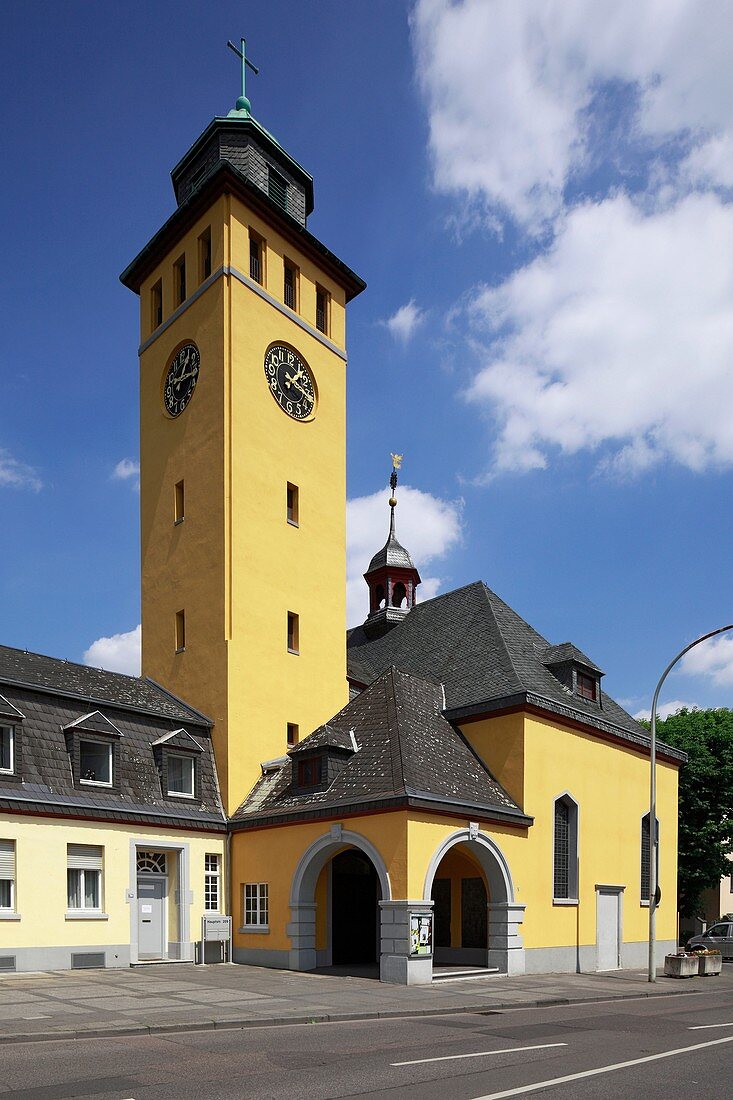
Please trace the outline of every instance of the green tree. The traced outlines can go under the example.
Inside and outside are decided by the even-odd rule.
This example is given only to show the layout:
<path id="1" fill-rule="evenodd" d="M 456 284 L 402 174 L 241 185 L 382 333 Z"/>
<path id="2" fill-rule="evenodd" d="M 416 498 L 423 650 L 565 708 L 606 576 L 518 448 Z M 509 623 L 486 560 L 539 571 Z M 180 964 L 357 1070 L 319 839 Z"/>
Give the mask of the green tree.
<path id="1" fill-rule="evenodd" d="M 733 849 L 733 711 L 726 709 L 691 710 L 684 709 L 657 724 L 657 739 L 688 753 L 688 763 L 680 769 L 679 806 L 679 912 L 685 916 L 696 916 L 702 890 L 718 886 L 721 877 L 732 870 L 727 856 Z"/>

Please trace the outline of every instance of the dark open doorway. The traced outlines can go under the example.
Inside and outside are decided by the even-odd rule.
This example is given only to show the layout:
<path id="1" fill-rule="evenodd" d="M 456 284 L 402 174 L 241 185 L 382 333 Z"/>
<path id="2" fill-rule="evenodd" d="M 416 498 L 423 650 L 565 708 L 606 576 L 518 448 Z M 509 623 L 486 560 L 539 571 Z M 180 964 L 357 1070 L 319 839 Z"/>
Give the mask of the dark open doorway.
<path id="1" fill-rule="evenodd" d="M 378 957 L 378 940 L 379 932 L 378 905 L 381 895 L 377 873 L 369 859 L 359 851 L 352 849 L 335 856 L 332 861 L 331 878 L 331 904 L 332 960 L 334 966 L 376 964 Z"/>

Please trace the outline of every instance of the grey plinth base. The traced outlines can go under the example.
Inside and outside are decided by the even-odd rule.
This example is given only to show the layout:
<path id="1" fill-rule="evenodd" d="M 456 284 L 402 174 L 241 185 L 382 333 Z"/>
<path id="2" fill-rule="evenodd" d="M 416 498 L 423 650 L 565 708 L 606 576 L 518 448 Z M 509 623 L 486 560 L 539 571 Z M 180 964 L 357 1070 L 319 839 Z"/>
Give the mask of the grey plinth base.
<path id="1" fill-rule="evenodd" d="M 289 954 L 289 968 L 293 970 L 304 971 L 315 969 L 317 965 L 316 940 L 316 902 L 291 905 L 291 920 L 286 927 L 286 931 L 291 940 L 291 948 Z"/>
<path id="2" fill-rule="evenodd" d="M 524 916 L 525 906 L 513 903 L 489 903 L 487 907 L 488 911 L 488 939 L 489 943 L 488 960 L 489 967 L 495 967 L 506 974 L 515 975 L 525 973 L 525 957 L 522 937 L 518 932 Z"/>
<path id="3" fill-rule="evenodd" d="M 381 930 L 380 979 L 387 983 L 407 985 L 430 984 L 432 980 L 432 957 L 410 957 L 410 913 L 432 913 L 433 901 L 404 901 L 380 902 Z"/>

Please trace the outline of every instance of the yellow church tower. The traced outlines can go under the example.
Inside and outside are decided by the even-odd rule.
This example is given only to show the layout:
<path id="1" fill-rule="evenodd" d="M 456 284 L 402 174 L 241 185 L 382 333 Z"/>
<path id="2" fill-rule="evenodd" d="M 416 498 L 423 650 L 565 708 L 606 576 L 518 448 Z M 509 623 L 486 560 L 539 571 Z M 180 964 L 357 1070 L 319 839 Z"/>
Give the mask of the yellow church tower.
<path id="1" fill-rule="evenodd" d="M 214 722 L 213 736 L 224 804 L 231 814 L 260 775 L 260 762 L 282 756 L 290 746 L 340 709 L 348 699 L 345 648 L 345 459 L 346 305 L 366 284 L 310 233 L 305 225 L 313 207 L 313 179 L 253 117 L 243 84 L 248 60 L 241 42 L 242 94 L 228 116 L 215 118 L 171 172 L 178 208 L 121 276 L 122 283 L 140 295 L 140 419 L 142 602 L 142 673 L 199 709 Z"/>

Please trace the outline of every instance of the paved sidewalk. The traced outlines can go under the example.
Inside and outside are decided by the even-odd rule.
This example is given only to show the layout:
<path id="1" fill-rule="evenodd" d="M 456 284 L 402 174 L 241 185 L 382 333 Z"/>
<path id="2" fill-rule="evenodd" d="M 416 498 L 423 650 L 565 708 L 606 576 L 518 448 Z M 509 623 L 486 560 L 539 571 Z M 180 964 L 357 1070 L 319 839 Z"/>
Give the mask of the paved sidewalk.
<path id="1" fill-rule="evenodd" d="M 270 970 L 256 967 L 232 965 L 197 967 L 190 964 L 159 965 L 136 969 L 17 974 L 0 977 L 0 1042 L 109 1036 L 124 1034 L 257 1026 L 464 1012 L 488 1012 L 501 1009 L 675 994 L 694 995 L 707 992 L 733 992 L 733 966 L 727 966 L 720 977 L 679 980 L 660 977 L 654 986 L 647 982 L 645 972 L 629 971 L 600 974 L 507 977 L 491 976 L 412 987 L 386 985 L 369 978 Z"/>

